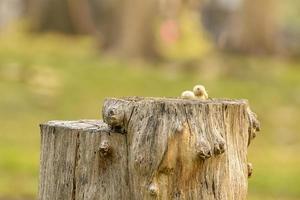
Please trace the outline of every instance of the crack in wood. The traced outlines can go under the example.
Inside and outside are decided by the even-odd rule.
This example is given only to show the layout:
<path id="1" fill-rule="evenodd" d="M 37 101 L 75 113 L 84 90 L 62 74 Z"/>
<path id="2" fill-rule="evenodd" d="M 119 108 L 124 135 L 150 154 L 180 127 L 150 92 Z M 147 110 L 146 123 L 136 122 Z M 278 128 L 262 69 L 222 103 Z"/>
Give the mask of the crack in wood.
<path id="1" fill-rule="evenodd" d="M 130 194 L 132 194 L 131 186 L 130 177 L 131 174 L 129 168 L 129 147 L 130 149 L 128 142 L 128 136 L 126 133 L 125 137 L 126 153 L 126 173 L 127 171 L 126 176 L 126 182 L 128 187 L 129 193 Z"/>
<path id="2" fill-rule="evenodd" d="M 190 134 L 192 134 L 192 130 L 191 127 L 188 117 L 188 112 L 187 114 L 186 106 L 184 106 L 184 109 L 186 121 L 188 125 Z"/>
<path id="3" fill-rule="evenodd" d="M 80 157 L 78 151 L 79 153 L 79 149 L 80 141 L 79 132 L 77 132 L 76 135 L 76 139 L 75 156 L 75 161 L 73 170 L 73 174 L 72 191 L 72 200 L 75 200 L 76 196 L 76 172 L 79 160 L 80 160 Z"/>

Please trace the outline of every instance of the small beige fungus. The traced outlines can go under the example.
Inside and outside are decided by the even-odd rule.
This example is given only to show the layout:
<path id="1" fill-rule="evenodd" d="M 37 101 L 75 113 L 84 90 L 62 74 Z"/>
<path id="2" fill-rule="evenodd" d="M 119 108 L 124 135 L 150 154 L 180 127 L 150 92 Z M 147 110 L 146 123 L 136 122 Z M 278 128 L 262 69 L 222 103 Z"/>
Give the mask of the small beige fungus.
<path id="1" fill-rule="evenodd" d="M 191 91 L 184 91 L 183 93 L 182 91 L 181 97 L 185 99 L 194 99 L 195 97 L 194 93 Z"/>
<path id="2" fill-rule="evenodd" d="M 206 100 L 204 99 L 208 99 L 208 95 L 206 91 L 204 86 L 202 85 L 196 85 L 195 87 L 194 85 L 193 92 L 196 98 Z"/>

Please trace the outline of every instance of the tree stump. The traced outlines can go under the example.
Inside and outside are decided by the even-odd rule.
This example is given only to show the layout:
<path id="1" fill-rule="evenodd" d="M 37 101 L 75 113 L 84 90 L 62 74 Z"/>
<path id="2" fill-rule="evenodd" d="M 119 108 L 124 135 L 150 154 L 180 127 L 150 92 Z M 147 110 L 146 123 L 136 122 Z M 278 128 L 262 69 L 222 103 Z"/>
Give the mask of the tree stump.
<path id="1" fill-rule="evenodd" d="M 105 100 L 103 108 L 103 121 L 88 120 L 64 122 L 60 121 L 53 121 L 41 125 L 42 146 L 39 195 L 39 199 L 114 199 L 128 199 L 132 200 L 149 199 L 190 199 L 239 200 L 246 199 L 248 184 L 248 177 L 252 172 L 252 167 L 247 161 L 247 148 L 259 129 L 259 124 L 254 113 L 250 111 L 247 100 L 229 100 L 223 99 L 201 100 L 187 100 L 172 98 L 142 98 L 134 97 L 118 99 L 113 98 Z"/>
<path id="2" fill-rule="evenodd" d="M 130 199 L 128 185 L 127 158 L 126 139 L 125 135 L 110 133 L 106 124 L 101 121 L 91 120 L 83 120 L 79 121 L 52 121 L 41 125 L 41 135 L 42 137 L 40 173 L 39 199 L 52 200 L 99 199 Z"/>

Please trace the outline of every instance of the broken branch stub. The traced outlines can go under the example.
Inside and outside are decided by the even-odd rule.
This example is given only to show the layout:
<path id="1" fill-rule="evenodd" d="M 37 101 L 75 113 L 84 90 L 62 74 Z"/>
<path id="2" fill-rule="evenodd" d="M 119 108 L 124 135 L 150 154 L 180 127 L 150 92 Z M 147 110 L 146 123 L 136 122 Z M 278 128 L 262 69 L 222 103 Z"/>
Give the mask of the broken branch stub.
<path id="1" fill-rule="evenodd" d="M 127 127 L 131 117 L 131 115 L 133 111 L 132 102 L 128 101 L 124 101 L 120 99 L 111 99 L 109 102 L 105 101 L 103 106 L 102 113 L 103 121 L 109 125 L 111 129 L 121 133 L 126 133 Z"/>
<path id="2" fill-rule="evenodd" d="M 258 131 L 259 133 L 260 129 L 260 123 L 257 118 L 257 115 L 253 112 L 251 111 L 249 107 L 247 107 L 248 121 L 249 125 L 248 126 L 248 133 L 249 137 L 248 140 L 248 144 L 249 146 L 251 142 L 256 136 Z"/>

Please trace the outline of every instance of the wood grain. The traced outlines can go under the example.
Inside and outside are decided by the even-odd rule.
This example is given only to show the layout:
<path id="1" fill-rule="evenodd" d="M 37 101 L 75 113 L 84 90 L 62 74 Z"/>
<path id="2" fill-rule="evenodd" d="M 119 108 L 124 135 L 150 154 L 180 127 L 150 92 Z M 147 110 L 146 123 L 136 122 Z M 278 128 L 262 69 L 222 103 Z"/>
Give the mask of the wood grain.
<path id="1" fill-rule="evenodd" d="M 107 125 L 101 121 L 91 120 L 83 120 L 79 121 L 52 121 L 41 125 L 41 139 L 42 137 L 41 154 L 39 199 L 52 200 L 66 200 L 85 199 L 89 200 L 94 199 L 129 199 L 128 180 L 126 148 L 126 139 L 124 135 L 117 133 L 110 132 Z M 105 149 L 108 145 L 108 152 Z"/>

